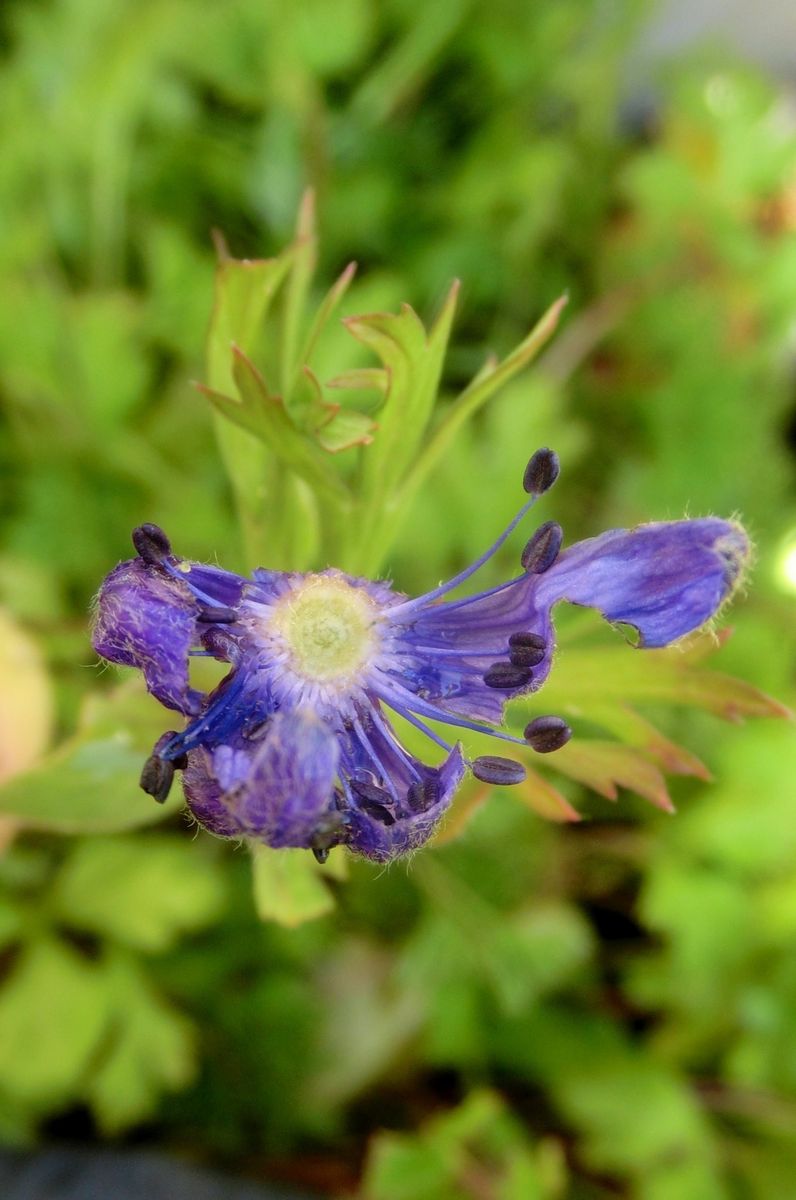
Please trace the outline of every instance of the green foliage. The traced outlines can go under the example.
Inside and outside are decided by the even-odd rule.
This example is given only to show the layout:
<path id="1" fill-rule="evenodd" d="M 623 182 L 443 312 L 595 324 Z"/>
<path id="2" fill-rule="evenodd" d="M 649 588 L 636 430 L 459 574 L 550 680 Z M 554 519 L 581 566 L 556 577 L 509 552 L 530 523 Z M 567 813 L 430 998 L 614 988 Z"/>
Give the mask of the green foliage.
<path id="1" fill-rule="evenodd" d="M 273 1152 L 284 1164 L 335 1163 L 320 1185 L 377 1200 L 480 1198 L 560 1200 L 766 1200 L 792 1191 L 796 1106 L 792 724 L 738 720 L 784 713 L 766 691 L 794 707 L 794 620 L 777 559 L 794 530 L 790 352 L 796 292 L 792 117 L 774 85 L 724 61 L 674 66 L 654 126 L 633 137 L 616 122 L 626 47 L 641 6 L 558 0 L 554 4 L 321 0 L 285 6 L 273 0 L 9 0 L 0 15 L 9 46 L 0 70 L 0 276 L 6 319 L 0 323 L 0 675 L 0 1135 L 23 1140 L 82 1106 L 105 1137 L 145 1124 L 152 1140 L 230 1162 Z M 640 520 L 741 511 L 758 543 L 758 563 L 715 662 L 704 639 L 678 652 L 636 653 L 588 617 L 563 615 L 556 665 L 540 703 L 571 718 L 579 737 L 512 794 L 477 787 L 463 793 L 437 847 L 388 872 L 285 853 L 257 852 L 253 888 L 249 854 L 186 829 L 176 796 L 159 808 L 136 785 L 143 759 L 169 720 L 138 682 L 95 671 L 86 633 L 90 598 L 142 519 L 160 522 L 187 555 L 230 565 L 385 570 L 407 591 L 426 588 L 476 556 L 512 512 L 529 447 L 555 445 L 567 467 L 543 515 L 561 518 L 569 540 Z M 492 582 L 512 567 L 499 556 Z"/>

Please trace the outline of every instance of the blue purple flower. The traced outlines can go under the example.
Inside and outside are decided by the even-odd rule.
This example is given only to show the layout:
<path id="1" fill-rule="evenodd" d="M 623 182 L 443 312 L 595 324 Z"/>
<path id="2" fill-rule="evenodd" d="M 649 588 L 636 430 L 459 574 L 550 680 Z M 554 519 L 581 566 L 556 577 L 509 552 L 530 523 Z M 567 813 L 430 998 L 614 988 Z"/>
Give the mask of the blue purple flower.
<path id="1" fill-rule="evenodd" d="M 608 621 L 634 626 L 642 647 L 665 647 L 713 618 L 738 583 L 750 546 L 738 524 L 714 518 L 650 524 L 606 533 L 562 550 L 562 528 L 549 520 L 531 536 L 520 555 L 521 570 L 514 578 L 472 596 L 448 598 L 491 558 L 558 474 L 558 457 L 544 449 L 531 458 L 523 483 L 530 497 L 490 549 L 457 576 L 420 597 L 410 598 L 385 583 L 353 577 L 333 568 L 310 574 L 257 569 L 251 579 L 179 558 L 158 526 L 144 524 L 133 532 L 137 557 L 114 568 L 100 589 L 93 641 L 98 653 L 110 661 L 142 669 L 148 689 L 162 704 L 188 718 L 184 729 L 163 734 L 143 768 L 141 786 L 158 800 L 165 800 L 176 770 L 182 770 L 185 798 L 195 819 L 215 835 L 311 849 L 321 861 L 337 843 L 382 862 L 420 846 L 431 836 L 468 769 L 484 781 L 509 786 L 525 777 L 521 762 L 497 754 L 468 760 L 460 743 L 450 744 L 428 722 L 491 735 L 495 740 L 545 753 L 563 746 L 571 732 L 558 716 L 536 717 L 519 737 L 502 726 L 507 701 L 539 690 L 550 671 L 555 647 L 551 610 L 561 600 L 598 609 Z M 391 726 L 390 713 L 398 713 L 443 751 L 439 765 L 429 765 L 406 750 Z M 188 666 L 191 655 L 209 655 L 232 666 L 221 684 L 208 695 L 191 687 Z"/>

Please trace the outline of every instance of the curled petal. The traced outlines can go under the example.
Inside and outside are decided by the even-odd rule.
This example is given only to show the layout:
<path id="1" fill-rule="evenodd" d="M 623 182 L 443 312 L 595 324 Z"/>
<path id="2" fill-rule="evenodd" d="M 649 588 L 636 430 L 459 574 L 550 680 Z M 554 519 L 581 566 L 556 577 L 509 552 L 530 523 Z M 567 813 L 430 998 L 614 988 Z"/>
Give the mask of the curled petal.
<path id="1" fill-rule="evenodd" d="M 539 581 L 535 595 L 536 603 L 549 607 L 560 599 L 598 609 L 608 621 L 631 625 L 639 631 L 640 647 L 664 647 L 700 627 L 715 615 L 737 586 L 750 553 L 749 543 L 742 529 L 731 522 L 709 518 L 643 525 L 633 530 L 615 530 L 572 546 Z"/>
<path id="2" fill-rule="evenodd" d="M 141 668 L 149 691 L 167 707 L 192 716 L 200 710 L 201 694 L 190 688 L 188 680 L 188 652 L 195 639 L 196 607 L 189 592 L 157 567 L 151 567 L 136 559 L 121 564 L 108 575 L 99 593 L 92 642 L 97 653 L 114 663 Z"/>

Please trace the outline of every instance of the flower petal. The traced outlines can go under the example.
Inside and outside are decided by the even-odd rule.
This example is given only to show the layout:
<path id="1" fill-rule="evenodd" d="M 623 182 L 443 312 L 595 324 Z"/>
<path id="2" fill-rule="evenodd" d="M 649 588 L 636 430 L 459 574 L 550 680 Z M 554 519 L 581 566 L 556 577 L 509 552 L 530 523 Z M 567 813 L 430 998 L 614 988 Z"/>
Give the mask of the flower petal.
<path id="1" fill-rule="evenodd" d="M 618 530 L 578 543 L 561 555 L 553 567 L 540 578 L 535 594 L 536 604 L 550 607 L 560 599 L 598 609 L 607 620 L 630 625 L 638 629 L 641 647 L 664 647 L 703 625 L 716 614 L 738 584 L 751 549 L 742 528 L 730 522 L 709 518 L 643 525 L 631 530 Z"/>
<path id="2" fill-rule="evenodd" d="M 421 846 L 431 837 L 452 799 L 466 770 L 460 746 L 455 746 L 439 767 L 428 766 L 408 753 L 398 740 L 380 710 L 375 710 L 377 724 L 367 727 L 367 746 L 353 730 L 342 736 L 341 775 L 347 780 L 350 804 L 345 813 L 347 827 L 346 842 L 350 849 L 376 861 L 385 862 Z M 366 780 L 375 776 L 390 799 L 383 804 L 369 805 L 357 795 L 355 779 Z"/>
<path id="3" fill-rule="evenodd" d="M 252 760 L 252 769 L 235 802 L 236 817 L 246 832 L 274 847 L 310 847 L 319 826 L 325 824 L 334 811 L 334 784 L 339 754 L 338 741 L 328 725 L 309 707 L 290 711 L 280 710 L 270 720 L 264 740 L 259 744 Z"/>
<path id="4" fill-rule="evenodd" d="M 230 770 L 233 765 L 229 760 L 234 751 L 224 745 L 212 752 L 200 747 L 188 753 L 186 767 L 183 774 L 183 789 L 188 807 L 198 823 L 211 833 L 219 837 L 230 838 L 240 838 L 244 832 L 232 806 L 228 801 L 233 787 Z M 234 764 L 245 776 L 250 766 L 250 759 L 246 756 Z"/>
<path id="5" fill-rule="evenodd" d="M 137 559 L 120 564 L 108 575 L 99 593 L 92 642 L 98 654 L 115 663 L 139 668 L 143 671 L 148 689 L 165 706 L 188 715 L 197 714 L 201 703 L 201 693 L 190 688 L 188 680 L 188 652 L 196 638 L 196 605 L 187 589 L 156 567 L 149 566 Z"/>

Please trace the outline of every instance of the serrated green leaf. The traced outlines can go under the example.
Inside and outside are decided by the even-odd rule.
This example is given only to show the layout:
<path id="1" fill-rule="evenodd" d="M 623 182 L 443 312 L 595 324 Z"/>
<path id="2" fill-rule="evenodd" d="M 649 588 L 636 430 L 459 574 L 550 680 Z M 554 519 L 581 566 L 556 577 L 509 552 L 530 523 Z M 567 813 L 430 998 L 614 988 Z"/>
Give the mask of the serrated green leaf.
<path id="1" fill-rule="evenodd" d="M 560 792 L 543 776 L 526 765 L 526 778 L 513 791 L 521 801 L 525 803 L 539 815 L 556 822 L 577 822 L 581 820 L 581 816 Z"/>
<path id="2" fill-rule="evenodd" d="M 544 1170 L 520 1123 L 514 1119 L 498 1096 L 485 1090 L 472 1093 L 460 1106 L 429 1121 L 413 1134 L 382 1134 L 375 1140 L 367 1163 L 363 1193 L 371 1200 L 473 1200 L 485 1194 L 498 1200 L 544 1200 L 560 1194 L 561 1166 Z"/>
<path id="3" fill-rule="evenodd" d="M 556 770 L 582 783 L 610 800 L 617 800 L 618 786 L 632 790 L 663 811 L 672 812 L 673 807 L 664 778 L 659 769 L 637 749 L 617 743 L 587 738 L 576 738 L 556 752 L 554 766 Z"/>
<path id="4" fill-rule="evenodd" d="M 458 284 L 453 284 L 436 320 L 428 333 L 412 308 L 404 304 L 398 314 L 378 313 L 347 318 L 345 324 L 351 333 L 378 356 L 387 372 L 389 381 L 385 402 L 379 411 L 379 432 L 363 461 L 362 510 L 358 528 L 357 569 L 372 574 L 384 550 L 382 526 L 395 520 L 395 511 L 388 511 L 406 471 L 413 462 L 424 435 L 435 401 L 457 299 Z"/>
<path id="5" fill-rule="evenodd" d="M 274 455 L 309 484 L 339 501 L 348 499 L 348 488 L 307 435 L 297 428 L 287 411 L 281 397 L 270 393 L 264 380 L 251 362 L 238 347 L 233 350 L 233 375 L 240 397 L 239 401 L 206 388 L 201 389 L 215 407 L 232 421 L 263 442 Z"/>
<path id="6" fill-rule="evenodd" d="M 569 645 L 557 660 L 555 670 L 545 685 L 545 702 L 571 710 L 588 712 L 591 703 L 618 702 L 664 702 L 701 708 L 735 723 L 747 717 L 790 716 L 786 707 L 748 682 L 702 667 L 692 660 L 687 642 L 683 650 L 676 646 L 664 649 L 628 651 L 628 647 L 584 649 Z M 696 638 L 694 645 L 700 653 L 704 645 L 703 638 Z"/>
<path id="7" fill-rule="evenodd" d="M 593 705 L 588 710 L 589 720 L 609 731 L 624 742 L 635 747 L 655 762 L 667 773 L 693 776 L 708 782 L 712 777 L 706 766 L 691 752 L 667 738 L 640 714 L 628 705 L 619 704 Z"/>
<path id="8" fill-rule="evenodd" d="M 346 267 L 330 289 L 319 307 L 298 359 L 299 365 L 305 365 L 309 363 L 318 339 L 342 300 L 352 281 L 356 272 L 356 263 L 351 262 Z"/>
<path id="9" fill-rule="evenodd" d="M 181 839 L 165 837 L 96 838 L 78 843 L 63 868 L 56 882 L 51 902 L 60 919 L 75 928 L 96 933 L 151 952 L 163 951 L 173 946 L 182 934 L 201 928 L 220 914 L 224 898 L 222 880 L 217 867 L 205 856 Z"/>
<path id="10" fill-rule="evenodd" d="M 233 343 L 247 353 L 253 349 L 263 320 L 293 261 L 294 251 L 290 248 L 276 258 L 261 260 L 237 260 L 226 256 L 221 258 L 217 267 L 215 299 L 207 342 L 207 368 L 210 387 L 220 391 L 231 391 L 234 384 L 230 354 Z"/>
<path id="11" fill-rule="evenodd" d="M 382 399 L 386 396 L 389 386 L 389 373 L 383 368 L 353 368 L 338 375 L 327 381 L 326 386 L 330 388 L 358 391 L 376 391 Z"/>
<path id="12" fill-rule="evenodd" d="M 307 189 L 302 196 L 297 217 L 296 232 L 292 248 L 292 260 L 286 282 L 281 354 L 281 390 L 286 400 L 290 399 L 294 382 L 306 358 L 300 357 L 299 344 L 309 291 L 317 260 L 317 236 L 315 218 L 315 201 L 312 189 Z"/>
<path id="13" fill-rule="evenodd" d="M 275 849 L 262 845 L 252 847 L 255 909 L 262 920 L 270 920 L 291 928 L 321 916 L 334 909 L 334 899 L 309 852 L 299 849 Z"/>

